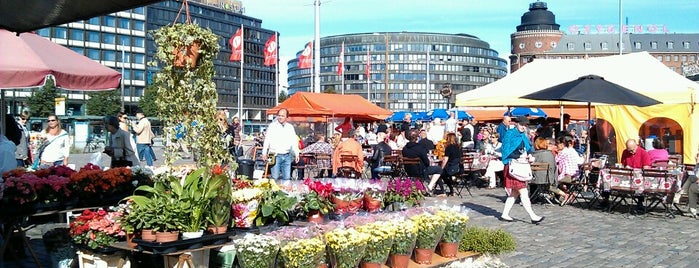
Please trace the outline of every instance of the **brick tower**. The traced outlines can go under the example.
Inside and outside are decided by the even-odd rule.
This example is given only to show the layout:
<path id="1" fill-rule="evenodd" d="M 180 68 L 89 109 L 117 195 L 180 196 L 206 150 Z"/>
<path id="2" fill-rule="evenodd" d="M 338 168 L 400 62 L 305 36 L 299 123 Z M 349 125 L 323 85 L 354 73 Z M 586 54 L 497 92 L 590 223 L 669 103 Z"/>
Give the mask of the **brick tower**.
<path id="1" fill-rule="evenodd" d="M 510 68 L 511 72 L 514 72 L 529 62 L 533 61 L 537 56 L 556 47 L 564 33 L 559 30 L 560 25 L 556 23 L 554 14 L 547 9 L 547 3 L 538 1 L 529 5 L 529 11 L 525 13 L 521 16 L 521 24 L 516 27 L 516 32 L 511 35 L 511 43 Z"/>

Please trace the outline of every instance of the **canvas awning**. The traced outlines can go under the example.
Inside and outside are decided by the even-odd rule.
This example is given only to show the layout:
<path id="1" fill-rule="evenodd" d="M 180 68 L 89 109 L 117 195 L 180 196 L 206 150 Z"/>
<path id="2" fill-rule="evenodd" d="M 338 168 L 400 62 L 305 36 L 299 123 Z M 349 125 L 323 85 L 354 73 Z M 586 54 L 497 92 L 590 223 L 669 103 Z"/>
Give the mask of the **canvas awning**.
<path id="1" fill-rule="evenodd" d="M 385 119 L 393 113 L 388 110 L 384 109 L 368 101 L 364 98 L 358 95 L 346 95 L 322 93 L 296 92 L 288 99 L 273 108 L 266 111 L 268 115 L 277 113 L 282 108 L 289 110 L 289 116 L 298 117 L 351 117 L 356 122 L 366 122 Z"/>

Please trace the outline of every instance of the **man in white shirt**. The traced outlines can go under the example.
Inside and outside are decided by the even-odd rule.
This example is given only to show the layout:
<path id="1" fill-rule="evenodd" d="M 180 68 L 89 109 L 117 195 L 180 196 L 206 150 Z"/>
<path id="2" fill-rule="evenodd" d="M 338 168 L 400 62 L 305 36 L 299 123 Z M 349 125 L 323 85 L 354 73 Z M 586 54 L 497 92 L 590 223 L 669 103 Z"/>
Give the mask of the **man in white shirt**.
<path id="1" fill-rule="evenodd" d="M 290 123 L 286 122 L 288 117 L 288 110 L 283 108 L 278 111 L 276 120 L 269 125 L 266 131 L 266 136 L 263 144 L 262 155 L 262 160 L 267 161 L 268 155 L 271 153 L 275 155 L 275 164 L 271 169 L 271 177 L 274 179 L 280 179 L 280 172 L 282 172 L 281 177 L 285 180 L 289 180 L 291 177 L 291 163 L 299 161 L 299 150 L 297 136 L 294 127 Z"/>
<path id="2" fill-rule="evenodd" d="M 449 112 L 449 118 L 446 120 L 445 125 L 445 131 L 448 133 L 456 133 L 456 131 L 457 121 L 455 117 L 455 113 L 452 111 L 453 112 Z"/>

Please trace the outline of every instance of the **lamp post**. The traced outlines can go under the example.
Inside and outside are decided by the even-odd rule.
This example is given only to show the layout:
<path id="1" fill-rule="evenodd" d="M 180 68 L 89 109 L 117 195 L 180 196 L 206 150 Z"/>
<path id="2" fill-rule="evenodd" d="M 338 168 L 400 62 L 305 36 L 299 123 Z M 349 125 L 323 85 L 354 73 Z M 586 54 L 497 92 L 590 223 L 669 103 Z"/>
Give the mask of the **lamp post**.
<path id="1" fill-rule="evenodd" d="M 385 103 L 384 108 L 388 110 L 389 108 L 389 78 L 389 70 L 388 72 L 389 66 L 388 64 L 389 60 L 389 38 L 388 33 L 384 33 L 385 41 L 385 82 Z"/>
<path id="2" fill-rule="evenodd" d="M 425 111 L 429 111 L 429 104 L 430 78 L 430 53 L 431 45 L 428 45 L 427 53 L 426 68 L 427 69 L 426 74 L 426 91 L 425 89 L 426 97 L 426 104 Z"/>

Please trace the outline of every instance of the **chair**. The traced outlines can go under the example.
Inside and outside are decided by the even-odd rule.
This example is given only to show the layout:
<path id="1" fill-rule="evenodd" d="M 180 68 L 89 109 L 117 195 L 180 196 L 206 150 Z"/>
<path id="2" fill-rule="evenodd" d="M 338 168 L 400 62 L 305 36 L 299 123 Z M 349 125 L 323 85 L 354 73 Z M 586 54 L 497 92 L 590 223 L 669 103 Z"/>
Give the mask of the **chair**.
<path id="1" fill-rule="evenodd" d="M 332 170 L 332 155 L 328 154 L 324 154 L 316 153 L 314 159 L 315 157 L 316 171 L 317 171 L 316 176 L 320 176 L 318 175 L 322 172 L 320 171 L 325 171 L 325 176 L 327 177 L 331 177 L 333 171 Z"/>
<path id="2" fill-rule="evenodd" d="M 400 176 L 411 177 L 411 178 L 423 180 L 425 178 L 421 175 L 418 176 L 414 174 L 408 174 L 407 169 L 408 171 L 407 167 L 414 167 L 419 170 L 419 168 L 421 164 L 421 159 L 419 158 L 414 158 L 402 157 L 401 163 L 402 165 L 401 172 Z"/>
<path id="3" fill-rule="evenodd" d="M 653 161 L 652 165 L 651 166 L 655 168 L 655 167 L 659 167 L 666 168 L 668 165 L 670 160 L 668 159 L 664 160 L 657 160 Z"/>
<path id="4" fill-rule="evenodd" d="M 480 170 L 473 167 L 475 158 L 475 156 L 469 154 L 462 156 L 461 162 L 463 167 L 463 173 L 457 174 L 454 187 L 455 185 L 456 194 L 460 197 L 462 197 L 462 192 L 464 189 L 468 192 L 471 197 L 473 196 L 470 190 L 470 187 L 474 177 L 476 171 L 480 172 Z"/>
<path id="5" fill-rule="evenodd" d="M 613 180 L 620 179 L 619 184 L 612 182 L 610 194 L 610 199 L 612 195 L 614 198 L 611 202 L 611 204 L 608 209 L 609 212 L 618 205 L 623 203 L 628 206 L 631 204 L 626 200 L 633 197 L 635 192 L 631 186 L 634 174 L 634 170 L 627 168 L 618 168 L 614 167 L 609 169 L 609 175 L 611 175 Z"/>
<path id="6" fill-rule="evenodd" d="M 674 195 L 674 191 L 672 187 L 676 182 L 676 178 L 667 169 L 643 169 L 642 174 L 645 188 L 644 189 L 643 194 L 648 197 L 646 210 L 650 210 L 655 209 L 658 205 L 662 205 L 665 213 L 665 217 L 674 218 L 675 216 L 671 208 Z"/>
<path id="7" fill-rule="evenodd" d="M 673 154 L 669 156 L 668 160 L 676 165 L 682 165 L 683 163 L 683 155 L 679 154 Z"/>
<path id="8" fill-rule="evenodd" d="M 390 179 L 400 175 L 396 173 L 399 169 L 398 167 L 400 164 L 400 157 L 396 155 L 386 155 L 388 156 L 384 156 L 383 163 L 384 166 L 389 166 L 391 167 L 389 171 L 379 172 L 379 176 L 383 178 L 387 178 Z"/>
<path id="9" fill-rule="evenodd" d="M 532 183 L 529 185 L 536 185 L 535 190 L 530 193 L 530 198 L 532 203 L 538 200 L 546 201 L 549 204 L 553 205 L 553 202 L 551 200 L 552 193 L 549 189 L 553 181 L 550 174 L 549 169 L 549 163 L 543 162 L 536 162 L 531 164 L 532 173 L 535 177 L 532 181 L 539 181 L 537 176 L 545 176 L 546 184 L 536 184 Z"/>
<path id="10" fill-rule="evenodd" d="M 309 176 L 307 172 L 309 172 L 315 170 L 316 166 L 316 164 L 314 154 L 306 153 L 302 153 L 304 154 L 300 154 L 299 158 L 303 160 L 304 164 L 300 164 L 296 163 L 297 164 L 292 167 L 297 170 L 296 175 L 296 179 L 300 179 L 302 180 L 305 178 L 298 178 L 298 172 L 299 170 L 303 170 L 305 175 Z"/>
<path id="11" fill-rule="evenodd" d="M 354 167 L 358 165 L 359 161 L 359 157 L 355 155 L 351 155 L 342 154 L 340 157 L 340 168 L 338 168 L 337 176 L 340 177 L 357 178 L 361 178 L 362 174 L 360 170 L 356 170 Z"/>

